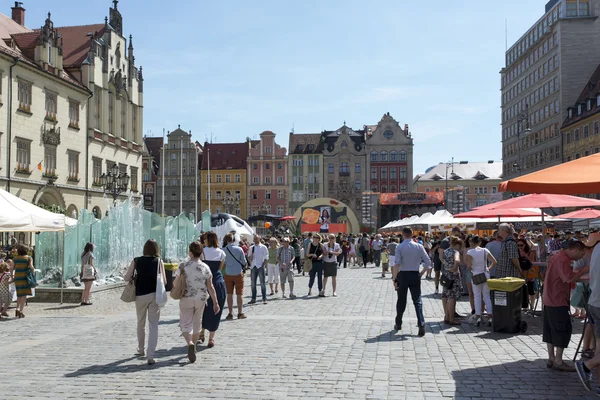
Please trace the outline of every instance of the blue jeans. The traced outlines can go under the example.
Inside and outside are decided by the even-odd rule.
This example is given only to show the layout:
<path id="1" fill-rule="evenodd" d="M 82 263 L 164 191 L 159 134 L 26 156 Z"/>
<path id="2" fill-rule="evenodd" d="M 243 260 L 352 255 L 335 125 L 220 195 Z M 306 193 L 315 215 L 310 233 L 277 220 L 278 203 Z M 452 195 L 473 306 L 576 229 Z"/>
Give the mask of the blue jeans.
<path id="1" fill-rule="evenodd" d="M 313 261 L 312 266 L 312 268 L 309 273 L 309 289 L 312 289 L 315 279 L 315 275 L 317 278 L 318 289 L 320 293 L 323 289 L 323 284 L 322 280 L 323 274 L 323 262 L 321 261 Z"/>
<path id="2" fill-rule="evenodd" d="M 378 267 L 380 266 L 381 258 L 381 250 L 373 250 L 373 260 L 377 268 Z"/>
<path id="3" fill-rule="evenodd" d="M 255 301 L 257 296 L 257 277 L 260 277 L 261 293 L 262 293 L 263 301 L 266 301 L 267 298 L 266 293 L 265 272 L 265 268 L 262 267 L 258 268 L 254 267 L 251 271 L 251 284 L 252 300 Z"/>
<path id="4" fill-rule="evenodd" d="M 421 293 L 421 279 L 418 271 L 399 271 L 396 280 L 398 284 L 398 296 L 396 308 L 397 313 L 396 320 L 396 324 L 400 327 L 402 324 L 402 318 L 406 308 L 408 291 L 410 290 L 412 300 L 414 305 L 419 326 L 424 326 L 425 323 L 422 304 Z"/>

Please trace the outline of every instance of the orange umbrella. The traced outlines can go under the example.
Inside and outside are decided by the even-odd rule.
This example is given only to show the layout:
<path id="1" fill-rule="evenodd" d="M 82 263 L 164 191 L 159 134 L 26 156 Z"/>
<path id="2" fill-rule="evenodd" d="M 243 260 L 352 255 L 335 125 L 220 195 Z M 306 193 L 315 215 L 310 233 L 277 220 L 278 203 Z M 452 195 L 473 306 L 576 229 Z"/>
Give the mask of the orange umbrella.
<path id="1" fill-rule="evenodd" d="M 600 218 L 600 210 L 588 208 L 572 212 L 560 215 L 556 218 L 571 219 L 593 219 Z"/>
<path id="2" fill-rule="evenodd" d="M 600 206 L 600 200 L 586 198 L 574 196 L 555 194 L 547 194 L 531 194 L 512 198 L 498 202 L 485 205 L 478 208 L 478 210 L 486 209 L 489 210 L 496 210 L 506 208 L 550 208 L 573 207 L 585 207 Z"/>
<path id="3" fill-rule="evenodd" d="M 537 217 L 541 215 L 541 210 L 534 208 L 517 208 L 485 209 L 484 207 L 480 207 L 470 211 L 454 215 L 455 218 L 484 218 L 507 217 Z"/>
<path id="4" fill-rule="evenodd" d="M 600 186 L 600 153 L 598 153 L 538 171 L 507 181 L 501 183 L 499 187 L 499 191 L 509 191 L 521 193 L 576 194 L 598 193 Z"/>

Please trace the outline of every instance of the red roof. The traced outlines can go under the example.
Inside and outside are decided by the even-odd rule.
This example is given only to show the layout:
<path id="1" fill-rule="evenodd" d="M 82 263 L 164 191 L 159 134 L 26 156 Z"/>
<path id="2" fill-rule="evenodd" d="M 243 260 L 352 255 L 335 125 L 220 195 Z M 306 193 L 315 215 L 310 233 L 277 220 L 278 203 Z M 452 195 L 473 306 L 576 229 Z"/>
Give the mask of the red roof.
<path id="1" fill-rule="evenodd" d="M 145 137 L 144 140 L 149 153 L 154 159 L 157 164 L 160 165 L 161 159 L 161 151 L 163 144 L 163 137 Z"/>
<path id="2" fill-rule="evenodd" d="M 97 33 L 99 37 L 103 34 L 105 25 L 103 24 L 91 24 L 93 25 L 72 26 L 56 28 L 58 32 L 63 38 L 63 66 L 68 67 L 79 66 L 85 59 L 90 49 L 91 36 L 90 38 L 87 33 Z"/>
<path id="3" fill-rule="evenodd" d="M 205 170 L 209 168 L 208 161 L 210 158 L 210 169 L 213 170 L 238 169 L 247 169 L 247 160 L 249 152 L 249 145 L 247 141 L 242 143 L 205 143 L 201 170 Z"/>

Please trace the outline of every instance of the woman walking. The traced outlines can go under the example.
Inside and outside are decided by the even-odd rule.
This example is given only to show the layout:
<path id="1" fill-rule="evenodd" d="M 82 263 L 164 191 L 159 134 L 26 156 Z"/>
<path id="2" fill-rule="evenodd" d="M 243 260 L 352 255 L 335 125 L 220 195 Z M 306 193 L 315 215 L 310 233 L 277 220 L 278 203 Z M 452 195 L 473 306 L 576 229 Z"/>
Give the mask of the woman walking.
<path id="1" fill-rule="evenodd" d="M 17 255 L 13 258 L 14 270 L 14 282 L 17 294 L 17 307 L 15 313 L 15 317 L 20 318 L 24 318 L 23 310 L 26 302 L 27 296 L 32 296 L 32 288 L 30 287 L 27 279 L 28 273 L 34 274 L 35 272 L 32 258 L 28 256 L 28 252 L 26 247 L 22 245 L 17 245 Z"/>
<path id="2" fill-rule="evenodd" d="M 213 284 L 213 278 L 210 267 L 199 259 L 203 253 L 202 245 L 196 240 L 189 245 L 189 260 L 179 265 L 179 273 L 183 274 L 186 284 L 186 289 L 179 303 L 180 309 L 180 329 L 188 347 L 188 358 L 191 364 L 196 361 L 196 344 L 199 340 L 203 315 L 209 296 L 211 300 L 213 314 L 218 314 L 220 309 Z"/>
<path id="3" fill-rule="evenodd" d="M 208 300 L 203 313 L 202 324 L 202 330 L 199 337 L 200 344 L 205 341 L 205 330 L 209 331 L 208 347 L 212 348 L 215 344 L 214 338 L 219 326 L 226 298 L 226 288 L 223 276 L 221 270 L 223 269 L 226 256 L 225 252 L 218 247 L 218 238 L 215 232 L 211 231 L 207 233 L 205 245 L 201 259 L 210 269 L 212 276 L 212 283 L 215 290 L 216 298 L 216 303 L 211 296 Z M 216 309 L 215 304 L 219 309 L 215 312 Z"/>
<path id="4" fill-rule="evenodd" d="M 277 253 L 279 244 L 276 238 L 272 237 L 269 241 L 268 254 L 268 262 L 267 267 L 268 281 L 271 292 L 270 293 L 271 296 L 278 292 L 279 276 L 279 269 L 277 265 Z"/>
<path id="5" fill-rule="evenodd" d="M 124 278 L 128 282 L 135 280 L 136 290 L 136 299 L 137 329 L 138 347 L 137 354 L 142 357 L 146 355 L 145 351 L 146 317 L 148 320 L 149 326 L 149 330 L 147 352 L 147 362 L 149 366 L 155 364 L 154 357 L 157 345 L 158 337 L 158 327 L 160 316 L 160 308 L 156 301 L 156 297 L 157 277 L 159 273 L 162 275 L 162 281 L 166 283 L 166 279 L 163 262 L 160 257 L 158 245 L 155 240 L 148 240 L 145 244 L 143 250 L 143 256 L 135 258 L 132 262 Z"/>
<path id="6" fill-rule="evenodd" d="M 442 297 L 442 301 L 445 314 L 444 323 L 451 325 L 460 325 L 460 322 L 455 321 L 455 309 L 456 303 L 461 296 L 460 259 L 460 250 L 463 245 L 463 240 L 457 237 L 452 237 L 450 240 L 450 247 L 443 252 L 442 269 L 443 281 L 449 282 L 443 287 Z"/>
<path id="7" fill-rule="evenodd" d="M 323 273 L 323 263 L 322 261 L 324 252 L 322 243 L 320 235 L 315 233 L 312 237 L 312 242 L 309 244 L 307 257 L 312 260 L 312 268 L 309 272 L 309 289 L 308 296 L 311 296 L 312 288 L 314 284 L 315 277 L 317 277 L 319 296 L 322 297 L 323 285 L 322 277 Z"/>
<path id="8" fill-rule="evenodd" d="M 487 323 L 491 327 L 492 315 L 492 307 L 490 291 L 486 280 L 490 278 L 489 269 L 494 267 L 497 261 L 488 249 L 480 247 L 481 241 L 478 236 L 474 236 L 471 240 L 473 247 L 467 251 L 467 268 L 471 271 L 473 294 L 474 294 L 476 325 L 480 326 L 482 319 L 482 298 L 489 316 Z M 482 281 L 481 283 L 475 283 Z"/>
<path id="9" fill-rule="evenodd" d="M 84 290 L 82 294 L 82 298 L 81 305 L 83 306 L 92 304 L 89 300 L 91 289 L 93 283 L 96 279 L 96 269 L 94 263 L 95 258 L 93 253 L 94 247 L 92 243 L 87 243 L 84 248 L 83 252 L 81 256 L 81 269 L 80 276 L 81 280 L 84 284 Z"/>
<path id="10" fill-rule="evenodd" d="M 320 294 L 321 297 L 325 297 L 325 293 L 327 285 L 328 278 L 331 277 L 333 294 L 332 292 L 333 297 L 337 297 L 337 291 L 336 293 L 337 285 L 337 256 L 341 254 L 341 250 L 340 245 L 336 242 L 336 238 L 334 234 L 329 234 L 329 240 L 324 246 L 323 268 L 324 280 L 323 285 L 323 289 Z"/>
<path id="11" fill-rule="evenodd" d="M 354 238 L 352 235 L 348 240 L 349 245 L 348 262 L 349 266 L 351 264 L 356 267 L 357 261 L 356 249 L 356 245 L 354 242 Z"/>
<path id="12" fill-rule="evenodd" d="M 11 300 L 11 296 L 9 286 L 13 282 L 12 278 L 12 274 L 10 272 L 9 264 L 8 264 L 0 260 L 0 319 L 3 317 L 8 317 L 7 311 L 12 299 Z"/>

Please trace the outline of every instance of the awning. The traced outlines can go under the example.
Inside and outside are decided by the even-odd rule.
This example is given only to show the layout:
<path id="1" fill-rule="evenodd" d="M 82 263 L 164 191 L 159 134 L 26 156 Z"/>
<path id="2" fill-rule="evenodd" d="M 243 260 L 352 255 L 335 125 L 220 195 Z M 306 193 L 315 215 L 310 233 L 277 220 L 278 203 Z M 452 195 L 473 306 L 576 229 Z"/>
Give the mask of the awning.
<path id="1" fill-rule="evenodd" d="M 432 205 L 444 203 L 444 192 L 428 192 L 426 193 L 380 193 L 380 205 Z"/>

